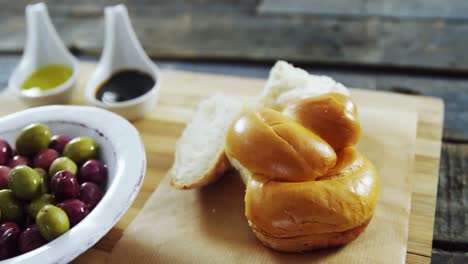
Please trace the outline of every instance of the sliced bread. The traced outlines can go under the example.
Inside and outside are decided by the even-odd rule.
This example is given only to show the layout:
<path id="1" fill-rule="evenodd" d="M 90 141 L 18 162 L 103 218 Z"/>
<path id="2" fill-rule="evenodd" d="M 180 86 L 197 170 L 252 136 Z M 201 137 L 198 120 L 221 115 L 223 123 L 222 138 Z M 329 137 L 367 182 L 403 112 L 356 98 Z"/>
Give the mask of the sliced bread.
<path id="1" fill-rule="evenodd" d="M 182 135 L 176 144 L 175 159 L 173 166 L 170 171 L 171 179 L 171 184 L 175 187 L 181 189 L 187 189 L 199 187 L 210 183 L 218 179 L 230 166 L 224 151 L 226 133 L 229 127 L 243 108 L 242 100 L 238 98 L 221 95 L 215 95 L 201 102 L 193 118 L 187 125 Z"/>

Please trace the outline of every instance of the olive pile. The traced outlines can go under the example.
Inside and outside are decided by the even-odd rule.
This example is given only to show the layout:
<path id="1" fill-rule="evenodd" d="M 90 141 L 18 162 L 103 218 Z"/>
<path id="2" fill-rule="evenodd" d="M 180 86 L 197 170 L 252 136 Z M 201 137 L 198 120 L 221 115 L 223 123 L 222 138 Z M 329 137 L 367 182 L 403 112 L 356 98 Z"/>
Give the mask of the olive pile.
<path id="1" fill-rule="evenodd" d="M 8 142 L 0 139 L 0 261 L 33 250 L 62 235 L 88 215 L 101 199 L 103 195 L 103 188 L 107 180 L 107 166 L 97 159 L 97 147 L 95 141 L 89 137 L 79 137 L 71 139 L 67 136 L 59 135 L 52 136 L 49 128 L 43 124 L 33 124 L 24 128 L 16 139 L 15 145 L 17 149 L 13 150 Z"/>

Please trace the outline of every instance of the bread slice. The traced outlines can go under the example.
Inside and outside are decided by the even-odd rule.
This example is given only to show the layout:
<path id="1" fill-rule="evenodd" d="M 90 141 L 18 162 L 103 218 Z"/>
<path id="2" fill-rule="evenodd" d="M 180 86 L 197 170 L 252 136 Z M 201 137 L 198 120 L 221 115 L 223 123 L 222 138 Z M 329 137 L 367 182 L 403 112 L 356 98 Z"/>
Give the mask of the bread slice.
<path id="1" fill-rule="evenodd" d="M 243 108 L 243 103 L 239 98 L 224 96 L 226 95 L 216 95 L 201 102 L 193 118 L 186 127 L 182 135 L 176 144 L 175 159 L 173 166 L 170 171 L 171 179 L 171 184 L 175 187 L 181 189 L 187 189 L 199 187 L 210 183 L 218 179 L 230 166 L 224 151 L 226 132 L 231 124 Z"/>
<path id="2" fill-rule="evenodd" d="M 260 102 L 263 106 L 277 110 L 282 111 L 285 106 L 291 102 L 332 92 L 339 93 L 346 95 L 350 94 L 349 90 L 343 85 L 326 76 L 311 75 L 303 69 L 297 68 L 290 64 L 284 61 L 278 61 L 271 70 L 268 80 L 260 96 Z"/>

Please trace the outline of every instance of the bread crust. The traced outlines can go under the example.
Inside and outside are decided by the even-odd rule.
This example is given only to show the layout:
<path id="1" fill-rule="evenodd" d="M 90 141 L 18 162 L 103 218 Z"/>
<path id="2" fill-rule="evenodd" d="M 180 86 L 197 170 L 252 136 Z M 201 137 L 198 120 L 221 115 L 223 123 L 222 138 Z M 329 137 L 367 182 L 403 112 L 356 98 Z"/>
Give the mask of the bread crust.
<path id="1" fill-rule="evenodd" d="M 269 179 L 280 181 L 292 181 L 297 182 L 313 180 L 325 174 L 334 167 L 336 160 L 336 154 L 331 147 L 322 139 L 293 120 L 274 110 L 265 108 L 261 108 L 254 111 L 248 111 L 238 119 L 228 131 L 226 139 L 226 150 L 228 154 L 235 157 L 242 164 L 257 175 L 268 175 Z"/>
<path id="2" fill-rule="evenodd" d="M 323 95 L 309 98 L 295 102 L 289 105 L 284 109 L 283 113 L 302 124 L 306 128 L 312 131 L 322 138 L 336 150 L 339 150 L 345 147 L 355 145 L 358 141 L 360 136 L 361 130 L 360 124 L 358 118 L 357 108 L 351 98 L 339 93 L 328 93 Z"/>
<path id="3" fill-rule="evenodd" d="M 283 252 L 303 252 L 313 250 L 337 247 L 344 245 L 353 241 L 366 229 L 372 218 L 372 216 L 356 227 L 342 232 L 334 232 L 319 234 L 314 234 L 302 236 L 282 238 L 274 237 L 265 234 L 253 226 L 251 226 L 254 234 L 263 244 L 275 250 Z"/>

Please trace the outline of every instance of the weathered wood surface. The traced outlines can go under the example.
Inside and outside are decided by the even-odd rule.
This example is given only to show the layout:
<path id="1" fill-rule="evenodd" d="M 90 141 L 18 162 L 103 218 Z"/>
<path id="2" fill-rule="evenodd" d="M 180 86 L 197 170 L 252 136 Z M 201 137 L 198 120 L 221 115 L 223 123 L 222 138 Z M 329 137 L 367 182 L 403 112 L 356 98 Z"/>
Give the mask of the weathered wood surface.
<path id="1" fill-rule="evenodd" d="M 338 70 L 331 68 L 304 67 L 312 72 L 330 75 L 350 86 L 369 89 L 400 90 L 442 97 L 445 101 L 445 117 L 444 136 L 446 141 L 454 142 L 453 146 L 459 146 L 458 142 L 468 139 L 467 127 L 468 107 L 466 103 L 468 94 L 468 83 L 466 79 L 460 78 L 449 78 L 442 76 L 406 75 L 397 73 L 381 73 L 344 70 Z M 434 233 L 434 248 L 440 247 L 439 241 L 460 241 L 460 238 L 466 241 L 467 237 L 459 237 L 463 232 L 451 225 L 445 219 L 447 215 L 455 215 L 459 212 L 464 212 L 466 222 L 466 197 L 465 204 L 454 199 L 451 195 L 440 195 L 443 189 L 447 194 L 452 193 L 466 193 L 466 182 L 458 179 L 462 176 L 466 176 L 466 154 L 464 163 L 460 148 L 448 147 L 444 144 L 439 184 L 439 194 L 437 198 L 438 205 Z M 249 77 L 266 78 L 271 65 L 265 64 L 223 63 L 164 61 L 158 64 L 164 69 L 175 69 L 202 72 L 208 72 Z M 0 87 L 5 87 L 9 76 L 19 58 L 16 54 L 9 56 L 0 56 Z M 179 131 L 183 126 L 175 126 L 165 122 L 162 133 L 166 135 L 172 131 Z M 457 169 L 453 168 L 448 170 L 444 164 L 445 160 L 459 160 L 454 163 L 465 167 Z M 457 181 L 465 185 L 454 184 L 448 185 L 443 183 Z M 120 236 L 120 232 L 111 232 L 108 236 Z M 442 211 L 440 205 L 442 204 L 451 204 Z M 442 254 L 438 251 L 433 250 L 433 257 Z M 106 243 L 99 243 L 102 247 L 107 248 Z M 408 256 L 418 261 L 418 256 Z M 0 104 L 0 109 L 5 107 Z M 447 257 L 446 251 L 443 257 Z M 102 254 L 98 251 L 97 255 Z M 460 171 L 465 173 L 461 175 Z M 450 250 L 450 247 L 444 249 Z"/>
<path id="2" fill-rule="evenodd" d="M 352 16 L 365 17 L 373 16 L 397 18 L 440 18 L 450 20 L 464 20 L 468 19 L 468 2 L 464 0 L 438 1 L 416 0 L 375 0 L 371 1 L 365 0 L 349 0 L 345 1 L 339 0 L 292 0 L 288 1 L 276 0 L 262 0 L 258 8 L 259 12 L 263 14 L 300 14 Z"/>
<path id="3" fill-rule="evenodd" d="M 450 252 L 439 250 L 434 250 L 433 253 L 431 261 L 432 263 L 449 264 L 466 264 L 468 261 L 468 253 L 466 252 Z"/>
<path id="4" fill-rule="evenodd" d="M 451 250 L 468 251 L 468 158 L 468 144 L 459 144 L 445 143 L 442 150 L 440 169 L 440 174 L 438 192 L 439 201 L 437 205 L 437 215 L 444 216 L 436 218 L 435 232 L 438 236 L 434 242 L 435 246 L 447 250 Z"/>
<path id="5" fill-rule="evenodd" d="M 345 15 L 325 13 L 311 14 L 301 14 L 285 11 L 281 14 L 275 14 L 258 12 L 260 1 L 251 0 L 235 1 L 217 1 L 213 0 L 197 1 L 154 1 L 139 0 L 126 1 L 136 32 L 148 53 L 155 57 L 164 58 L 190 58 L 239 59 L 272 61 L 281 58 L 299 62 L 310 62 L 330 64 L 354 64 L 405 66 L 431 68 L 441 68 L 468 71 L 468 54 L 465 49 L 468 44 L 468 21 L 456 14 L 465 14 L 466 2 L 459 0 L 435 1 L 423 1 L 429 8 L 414 8 L 407 3 L 405 9 L 412 8 L 413 16 L 422 15 L 435 18 L 415 19 L 401 16 L 393 18 L 378 15 L 369 17 L 358 16 L 352 13 Z M 87 54 L 99 54 L 102 46 L 103 27 L 102 8 L 118 1 L 62 1 L 48 1 L 52 18 L 61 36 L 67 44 L 75 50 Z M 23 14 L 24 5 L 30 1 L 18 0 L 5 3 L 0 11 L 0 51 L 19 52 L 23 46 L 25 25 Z M 340 1 L 340 9 L 355 10 L 351 1 Z M 454 17 L 450 18 L 436 18 L 441 14 Z M 422 1 L 410 1 L 421 5 Z M 374 1 L 362 1 L 370 4 Z M 438 9 L 441 4 L 444 8 Z"/>

